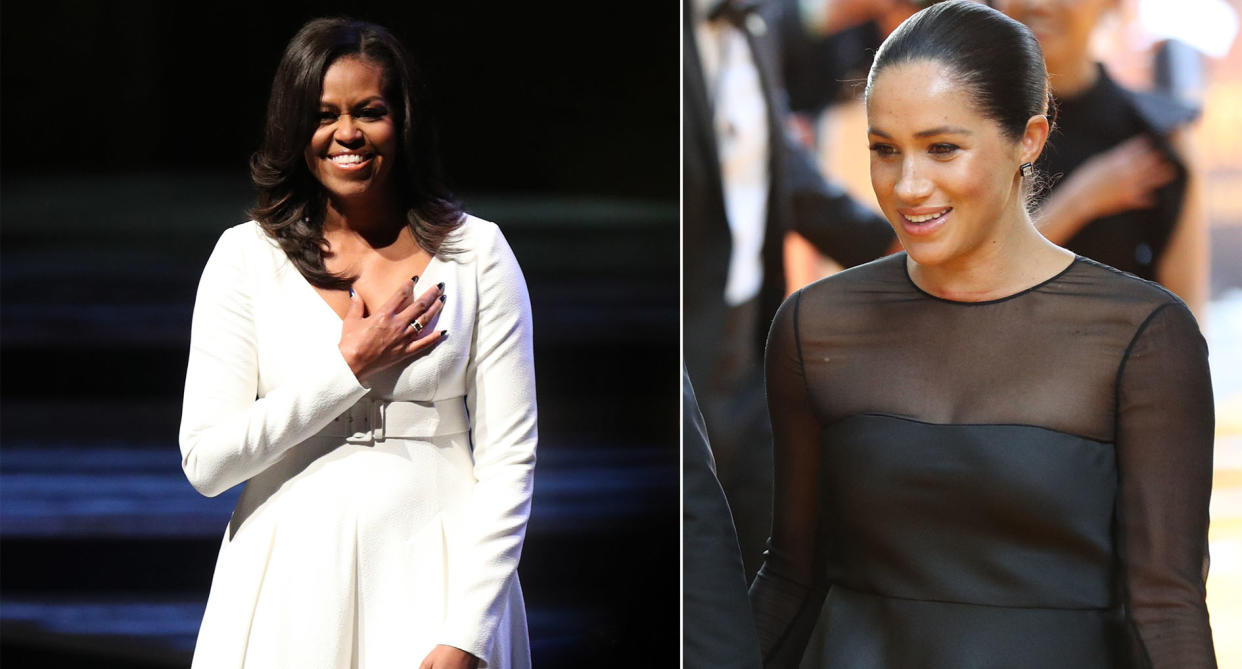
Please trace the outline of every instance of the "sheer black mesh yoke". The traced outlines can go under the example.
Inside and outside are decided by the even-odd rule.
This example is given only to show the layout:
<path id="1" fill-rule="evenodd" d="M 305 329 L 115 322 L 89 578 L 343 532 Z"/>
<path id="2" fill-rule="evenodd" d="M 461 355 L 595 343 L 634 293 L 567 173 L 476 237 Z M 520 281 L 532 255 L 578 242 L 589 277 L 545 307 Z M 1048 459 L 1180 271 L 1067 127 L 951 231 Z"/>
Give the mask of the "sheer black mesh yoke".
<path id="1" fill-rule="evenodd" d="M 829 617 L 822 666 L 867 668 L 1078 667 L 1215 667 L 1204 589 L 1214 414 L 1205 343 L 1189 310 L 1165 289 L 1083 258 L 1033 289 L 999 300 L 971 304 L 942 300 L 920 291 L 908 277 L 903 253 L 819 281 L 791 295 L 775 317 L 767 349 L 767 389 L 775 441 L 776 488 L 771 552 L 750 593 L 767 666 L 796 666 L 820 610 Z"/>

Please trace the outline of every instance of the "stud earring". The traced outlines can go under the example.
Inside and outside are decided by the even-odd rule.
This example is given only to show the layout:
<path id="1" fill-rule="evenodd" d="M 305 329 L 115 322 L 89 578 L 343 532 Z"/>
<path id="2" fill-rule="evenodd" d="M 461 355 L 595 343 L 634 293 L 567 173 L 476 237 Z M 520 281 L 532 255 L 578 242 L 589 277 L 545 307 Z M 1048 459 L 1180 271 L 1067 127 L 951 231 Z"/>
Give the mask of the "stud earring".
<path id="1" fill-rule="evenodd" d="M 1024 179 L 1028 179 L 1033 177 L 1034 173 L 1033 167 L 1033 163 L 1029 162 L 1025 162 L 1019 167 L 1021 175 Z"/>

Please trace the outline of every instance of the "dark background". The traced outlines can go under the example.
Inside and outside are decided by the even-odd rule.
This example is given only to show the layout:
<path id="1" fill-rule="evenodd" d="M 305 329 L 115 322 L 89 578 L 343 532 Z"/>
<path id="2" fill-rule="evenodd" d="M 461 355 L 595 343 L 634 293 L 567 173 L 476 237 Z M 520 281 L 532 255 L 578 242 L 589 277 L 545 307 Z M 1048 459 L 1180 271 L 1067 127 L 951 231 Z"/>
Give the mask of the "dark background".
<path id="1" fill-rule="evenodd" d="M 432 91 L 446 173 L 471 213 L 499 222 L 525 271 L 534 307 L 541 436 L 534 505 L 520 572 L 527 598 L 535 666 L 677 666 L 678 612 L 678 4 L 643 13 L 615 4 L 556 1 L 526 4 L 482 2 L 370 4 L 360 11 L 329 3 L 6 2 L 0 10 L 0 316 L 0 660 L 5 666 L 186 667 L 224 526 L 238 490 L 212 500 L 198 496 L 181 475 L 176 437 L 194 291 L 205 259 L 222 230 L 243 221 L 252 198 L 246 164 L 260 137 L 271 78 L 286 41 L 311 17 L 344 13 L 386 25 L 410 47 Z"/>
<path id="2" fill-rule="evenodd" d="M 414 54 L 432 93 L 447 173 L 460 189 L 518 194 L 567 193 L 676 200 L 678 177 L 678 6 L 644 14 L 618 6 L 557 0 L 537 3 L 445 2 L 380 3 L 351 13 L 330 2 L 172 3 L 136 0 L 128 2 L 33 2 L 3 4 L 3 162 L 5 175 L 70 172 L 87 174 L 217 169 L 244 173 L 247 159 L 260 141 L 271 78 L 286 43 L 306 20 L 319 16 L 347 15 L 388 26 Z"/>

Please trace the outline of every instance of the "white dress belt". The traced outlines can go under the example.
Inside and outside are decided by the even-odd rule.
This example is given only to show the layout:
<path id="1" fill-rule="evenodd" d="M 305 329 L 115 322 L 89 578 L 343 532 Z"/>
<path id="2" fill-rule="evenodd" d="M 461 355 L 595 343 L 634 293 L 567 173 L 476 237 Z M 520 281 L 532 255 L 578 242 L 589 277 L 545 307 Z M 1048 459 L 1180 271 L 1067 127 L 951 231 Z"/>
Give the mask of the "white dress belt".
<path id="1" fill-rule="evenodd" d="M 446 400 L 421 402 L 417 401 L 383 400 L 364 397 L 348 410 L 336 418 L 320 432 L 319 436 L 344 437 L 348 443 L 366 443 L 393 438 L 424 438 L 463 433 L 469 430 L 468 416 L 464 399 L 460 397 Z"/>

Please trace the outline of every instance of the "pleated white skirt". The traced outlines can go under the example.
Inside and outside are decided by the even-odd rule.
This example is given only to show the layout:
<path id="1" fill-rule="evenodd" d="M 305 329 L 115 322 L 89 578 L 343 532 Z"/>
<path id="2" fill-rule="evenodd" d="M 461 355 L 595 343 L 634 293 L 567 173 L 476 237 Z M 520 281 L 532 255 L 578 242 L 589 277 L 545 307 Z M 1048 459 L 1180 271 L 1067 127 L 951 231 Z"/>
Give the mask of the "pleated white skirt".
<path id="1" fill-rule="evenodd" d="M 339 438 L 315 438 L 291 449 L 287 457 L 248 483 L 224 537 L 194 655 L 193 669 L 298 667 L 304 669 L 377 669 L 416 667 L 436 644 L 447 609 L 458 509 L 464 509 L 474 484 L 468 438 L 464 433 L 420 440 L 390 439 L 369 445 L 341 443 Z M 491 669 L 523 669 L 529 666 L 525 616 L 520 587 L 515 577 L 509 590 L 507 612 L 493 644 Z"/>

